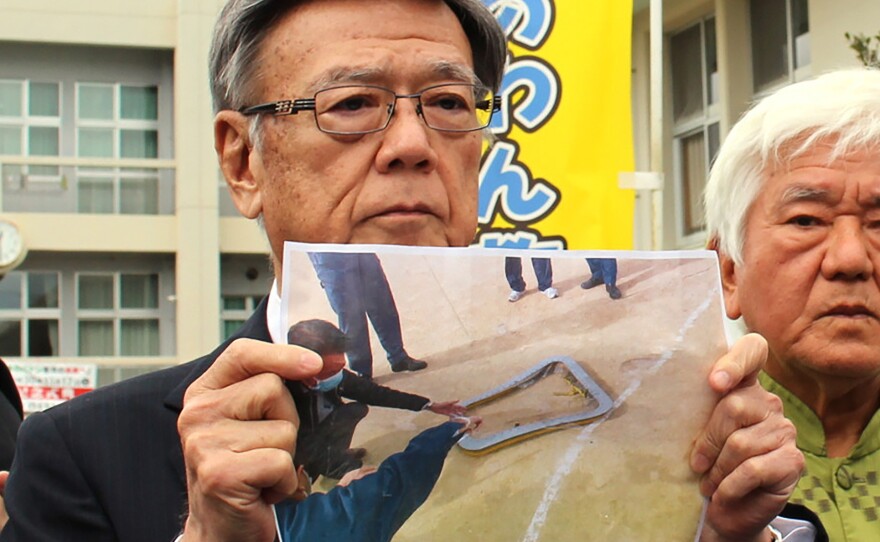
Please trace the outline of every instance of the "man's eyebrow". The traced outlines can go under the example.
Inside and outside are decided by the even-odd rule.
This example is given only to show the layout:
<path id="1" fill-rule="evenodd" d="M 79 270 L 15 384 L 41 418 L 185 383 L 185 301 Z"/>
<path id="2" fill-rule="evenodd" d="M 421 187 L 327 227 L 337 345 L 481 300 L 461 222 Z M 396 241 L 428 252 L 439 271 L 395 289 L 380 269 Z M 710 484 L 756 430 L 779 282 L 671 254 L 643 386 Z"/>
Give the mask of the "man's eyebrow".
<path id="1" fill-rule="evenodd" d="M 375 68 L 336 68 L 325 73 L 306 88 L 308 93 L 313 94 L 319 90 L 333 86 L 348 84 L 359 84 L 374 83 L 378 81 L 382 75 L 382 70 Z"/>
<path id="2" fill-rule="evenodd" d="M 358 68 L 340 67 L 324 73 L 307 87 L 306 93 L 312 95 L 319 90 L 334 86 L 350 84 L 376 84 L 384 81 L 387 85 L 389 76 L 385 70 L 373 67 L 362 67 Z M 426 62 L 425 74 L 428 80 L 448 80 L 480 85 L 479 80 L 471 68 L 463 64 L 444 60 Z"/>
<path id="3" fill-rule="evenodd" d="M 468 66 L 453 62 L 442 60 L 431 62 L 431 71 L 439 77 L 445 79 L 466 82 L 474 84 L 481 84 L 473 70 Z"/>
<path id="4" fill-rule="evenodd" d="M 825 202 L 830 201 L 830 192 L 826 189 L 804 186 L 792 186 L 785 190 L 782 195 L 780 202 L 783 205 L 800 202 Z"/>

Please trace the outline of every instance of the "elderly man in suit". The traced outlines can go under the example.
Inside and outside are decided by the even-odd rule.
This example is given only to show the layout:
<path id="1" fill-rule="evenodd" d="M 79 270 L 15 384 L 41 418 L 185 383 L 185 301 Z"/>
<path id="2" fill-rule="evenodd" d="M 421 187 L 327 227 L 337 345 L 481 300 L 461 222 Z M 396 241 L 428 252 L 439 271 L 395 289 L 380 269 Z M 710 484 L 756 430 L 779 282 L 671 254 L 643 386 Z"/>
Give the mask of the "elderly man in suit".
<path id="1" fill-rule="evenodd" d="M 483 128 L 489 124 L 506 57 L 504 33 L 480 0 L 229 0 L 220 14 L 211 53 L 215 148 L 234 203 L 243 216 L 261 220 L 270 244 L 274 267 L 280 275 L 283 241 L 461 246 L 471 242 L 477 224 L 477 195 Z M 320 355 L 286 343 L 283 331 L 271 332 L 268 322 L 280 322 L 280 296 L 275 288 L 233 338 L 199 360 L 98 390 L 24 421 L 6 494 L 9 521 L 0 535 L 0 541 L 182 542 L 271 542 L 275 536 L 274 505 L 297 492 L 299 481 L 293 461 L 299 419 L 292 394 L 284 381 L 300 381 L 321 372 Z M 703 433 L 696 437 L 691 467 L 704 477 L 703 492 L 711 496 L 704 541 L 764 541 L 771 535 L 765 525 L 783 508 L 803 462 L 780 408 L 751 378 L 762 366 L 766 351 L 752 338 L 716 362 L 708 382 L 721 398 Z"/>

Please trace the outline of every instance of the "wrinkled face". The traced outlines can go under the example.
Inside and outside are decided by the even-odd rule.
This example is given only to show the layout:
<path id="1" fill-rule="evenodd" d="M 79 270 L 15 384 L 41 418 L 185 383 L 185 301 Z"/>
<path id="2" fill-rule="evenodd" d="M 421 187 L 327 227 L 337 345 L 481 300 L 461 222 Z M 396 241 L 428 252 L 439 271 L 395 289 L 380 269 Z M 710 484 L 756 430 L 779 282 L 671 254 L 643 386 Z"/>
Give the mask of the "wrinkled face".
<path id="1" fill-rule="evenodd" d="M 880 191 L 880 148 L 856 151 L 829 163 L 829 146 L 820 144 L 785 167 L 769 172 L 764 185 L 748 215 L 745 229 L 744 264 L 736 267 L 726 256 L 721 259 L 728 313 L 732 318 L 742 314 L 749 329 L 767 337 L 772 354 L 770 364 L 778 363 L 783 370 L 849 378 L 868 378 L 880 374 Z"/>
<path id="2" fill-rule="evenodd" d="M 254 189 L 232 197 L 245 216 L 261 215 L 275 255 L 280 255 L 283 241 L 430 245 L 435 246 L 466 245 L 472 240 L 476 227 L 477 184 L 481 144 L 481 132 L 450 134 L 429 129 L 416 113 L 416 100 L 400 98 L 389 127 L 381 132 L 357 136 L 329 135 L 318 130 L 312 110 L 282 117 L 264 116 L 261 122 L 261 146 L 249 149 L 248 166 Z M 358 0 L 323 0 L 306 3 L 287 14 L 268 34 L 261 51 L 257 103 L 311 97 L 322 88 L 350 84 L 380 85 L 400 94 L 414 93 L 432 85 L 451 82 L 472 83 L 473 66 L 470 46 L 457 18 L 442 1 L 386 0 L 377 3 Z"/>

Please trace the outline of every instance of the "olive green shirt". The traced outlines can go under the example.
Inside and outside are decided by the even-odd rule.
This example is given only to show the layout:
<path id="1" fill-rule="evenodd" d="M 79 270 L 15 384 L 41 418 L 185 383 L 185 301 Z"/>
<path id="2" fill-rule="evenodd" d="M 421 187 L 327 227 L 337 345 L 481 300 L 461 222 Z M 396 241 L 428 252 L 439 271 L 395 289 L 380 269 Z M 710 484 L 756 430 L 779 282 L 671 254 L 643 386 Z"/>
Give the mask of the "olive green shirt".
<path id="1" fill-rule="evenodd" d="M 805 471 L 792 496 L 790 501 L 808 507 L 818 515 L 833 542 L 863 542 L 880 541 L 880 413 L 875 413 L 848 457 L 832 458 L 827 456 L 823 426 L 817 415 L 799 399 L 763 372 L 759 377 L 762 386 L 782 399 L 785 416 L 797 427 L 797 447 L 804 453 L 806 464 Z"/>

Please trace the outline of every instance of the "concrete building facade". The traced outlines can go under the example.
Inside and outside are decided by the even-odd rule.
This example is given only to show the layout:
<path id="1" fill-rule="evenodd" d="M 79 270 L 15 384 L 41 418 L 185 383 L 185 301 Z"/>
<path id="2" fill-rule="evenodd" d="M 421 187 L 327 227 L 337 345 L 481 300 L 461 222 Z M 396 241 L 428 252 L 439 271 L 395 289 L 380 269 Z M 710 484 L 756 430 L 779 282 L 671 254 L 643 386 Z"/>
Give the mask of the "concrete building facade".
<path id="1" fill-rule="evenodd" d="M 20 226 L 28 252 L 23 264 L 0 280 L 0 356 L 7 360 L 64 361 L 98 364 L 98 385 L 197 357 L 213 348 L 248 312 L 271 284 L 266 242 L 254 223 L 237 217 L 222 183 L 213 149 L 207 58 L 211 33 L 221 0 L 160 0 L 153 2 L 106 0 L 2 0 L 0 8 L 0 215 Z"/>

